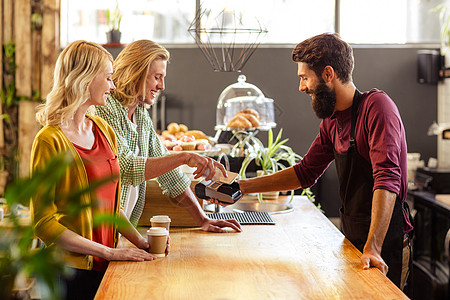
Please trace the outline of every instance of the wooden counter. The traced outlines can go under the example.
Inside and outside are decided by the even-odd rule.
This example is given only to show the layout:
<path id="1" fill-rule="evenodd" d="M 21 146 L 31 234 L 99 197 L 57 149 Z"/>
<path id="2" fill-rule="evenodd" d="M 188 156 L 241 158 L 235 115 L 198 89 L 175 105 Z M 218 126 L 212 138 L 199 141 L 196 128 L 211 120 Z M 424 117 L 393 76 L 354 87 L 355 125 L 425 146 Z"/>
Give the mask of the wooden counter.
<path id="1" fill-rule="evenodd" d="M 361 254 L 341 233 L 306 197 L 297 196 L 293 201 L 294 211 L 283 214 L 273 214 L 277 225 L 245 225 L 241 233 L 229 232 L 220 234 L 204 232 L 197 228 L 171 228 L 171 253 L 167 257 L 148 262 L 111 262 L 99 289 L 95 299 L 244 299 L 408 299 L 391 281 L 375 268 L 363 271 L 359 258 Z M 123 241 L 129 246 L 129 242 Z"/>

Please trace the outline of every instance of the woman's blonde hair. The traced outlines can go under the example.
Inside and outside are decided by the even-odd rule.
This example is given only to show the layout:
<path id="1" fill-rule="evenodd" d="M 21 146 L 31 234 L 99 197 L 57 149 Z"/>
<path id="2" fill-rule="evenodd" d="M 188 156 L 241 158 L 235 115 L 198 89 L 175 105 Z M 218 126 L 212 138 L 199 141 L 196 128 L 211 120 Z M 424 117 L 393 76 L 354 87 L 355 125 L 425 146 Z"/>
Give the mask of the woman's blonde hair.
<path id="1" fill-rule="evenodd" d="M 138 102 L 138 97 L 143 97 L 145 93 L 145 82 L 152 62 L 158 59 L 169 60 L 170 56 L 169 52 L 162 46 L 150 40 L 138 40 L 126 46 L 119 54 L 115 60 L 113 65 L 114 73 L 112 78 L 116 86 L 116 88 L 113 93 L 114 97 L 125 107 L 132 106 Z"/>
<path id="2" fill-rule="evenodd" d="M 57 60 L 54 72 L 53 87 L 47 97 L 46 102 L 37 107 L 36 120 L 43 125 L 59 125 L 66 124 L 74 115 L 76 111 L 89 97 L 89 87 L 93 80 L 102 70 L 106 66 L 108 61 L 113 62 L 113 56 L 105 49 L 96 43 L 80 40 L 71 43 L 62 51 Z"/>

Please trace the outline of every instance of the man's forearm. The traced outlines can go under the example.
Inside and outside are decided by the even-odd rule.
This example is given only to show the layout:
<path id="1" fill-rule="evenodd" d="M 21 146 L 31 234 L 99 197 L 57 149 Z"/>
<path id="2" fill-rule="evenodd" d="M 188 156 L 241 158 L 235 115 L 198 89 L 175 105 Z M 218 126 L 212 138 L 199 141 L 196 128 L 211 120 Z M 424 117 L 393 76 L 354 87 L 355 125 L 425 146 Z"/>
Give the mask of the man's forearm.
<path id="1" fill-rule="evenodd" d="M 180 206 L 186 209 L 189 213 L 199 225 L 203 224 L 203 223 L 207 217 L 190 187 L 188 187 L 182 194 L 175 198 L 175 199 Z"/>
<path id="2" fill-rule="evenodd" d="M 145 179 L 148 180 L 158 177 L 174 169 L 179 166 L 183 165 L 186 161 L 186 157 L 185 153 L 179 152 L 181 153 L 167 155 L 167 156 L 147 158 L 145 169 Z"/>
<path id="3" fill-rule="evenodd" d="M 238 181 L 242 192 L 245 194 L 276 191 L 285 191 L 294 190 L 301 187 L 300 183 L 293 167 L 289 167 L 289 168 L 267 176 L 253 178 L 240 180 Z"/>
<path id="4" fill-rule="evenodd" d="M 371 222 L 367 240 L 363 250 L 370 250 L 378 252 L 376 253 L 381 253 L 383 243 L 389 226 L 393 211 L 397 195 L 389 191 L 381 189 L 378 189 L 374 191 L 372 202 Z"/>

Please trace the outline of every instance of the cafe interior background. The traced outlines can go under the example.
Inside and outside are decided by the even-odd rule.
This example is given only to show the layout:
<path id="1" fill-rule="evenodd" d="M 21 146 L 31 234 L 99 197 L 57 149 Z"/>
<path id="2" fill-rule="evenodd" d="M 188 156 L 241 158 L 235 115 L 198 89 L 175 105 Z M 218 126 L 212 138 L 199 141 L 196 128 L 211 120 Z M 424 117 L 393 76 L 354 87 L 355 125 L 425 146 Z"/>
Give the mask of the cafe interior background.
<path id="1" fill-rule="evenodd" d="M 289 138 L 287 145 L 300 155 L 305 154 L 316 135 L 320 121 L 312 111 L 309 96 L 298 91 L 297 66 L 291 59 L 291 51 L 297 43 L 313 35 L 325 32 L 338 32 L 354 48 L 355 64 L 353 80 L 359 90 L 364 91 L 374 88 L 384 90 L 395 102 L 399 109 L 407 134 L 408 152 L 420 154 L 411 157 L 411 166 L 439 168 L 438 176 L 448 176 L 444 169 L 450 169 L 450 144 L 443 134 L 450 126 L 450 86 L 445 69 L 445 41 L 440 38 L 444 19 L 439 19 L 443 9 L 435 9 L 441 5 L 450 5 L 450 1 L 422 0 L 379 0 L 375 1 L 339 0 L 306 1 L 280 0 L 211 1 L 187 0 L 120 0 L 116 1 L 66 0 L 0 0 L 1 31 L 0 38 L 3 46 L 1 75 L 3 120 L 1 124 L 0 149 L 5 157 L 11 152 L 14 144 L 18 147 L 19 157 L 13 166 L 1 165 L 9 183 L 28 174 L 31 143 L 39 127 L 34 120 L 34 107 L 44 98 L 51 86 L 52 68 L 61 49 L 71 41 L 83 39 L 103 44 L 115 57 L 127 43 L 140 39 L 151 39 L 163 45 L 172 53 L 167 71 L 166 88 L 159 96 L 159 108 L 151 114 L 156 117 L 158 129 L 164 130 L 170 122 L 184 123 L 191 129 L 200 130 L 213 137 L 217 134 L 216 110 L 220 94 L 228 86 L 237 82 L 239 75 L 246 75 L 246 82 L 259 88 L 266 98 L 273 99 L 275 123 L 274 133 L 283 128 L 283 137 Z M 249 30 L 242 35 L 233 36 L 231 49 L 237 53 L 247 50 L 250 55 L 239 70 L 215 70 L 210 58 L 203 51 L 208 46 L 215 50 L 230 46 L 230 37 L 222 39 L 211 36 L 207 44 L 198 44 L 201 34 L 194 30 L 201 25 L 204 9 L 208 9 L 210 19 L 219 16 L 222 26 L 240 27 Z M 313 189 L 317 202 L 327 217 L 335 221 L 339 213 L 338 184 L 334 165 L 331 165 Z M 121 38 L 119 43 L 107 43 L 107 10 L 114 12 L 116 2 L 122 17 L 120 25 Z M 15 73 L 11 73 L 9 51 L 15 45 Z M 414 186 L 420 184 L 426 189 L 435 174 L 426 173 L 428 182 L 410 182 Z M 15 87 L 12 103 L 8 102 L 8 88 L 13 80 Z M 441 256 L 440 261 L 443 265 L 448 279 L 448 258 Z M 261 130 L 257 136 L 263 141 L 267 141 L 267 131 Z M 439 228 L 448 230 L 449 224 L 445 219 Z M 448 194 L 449 181 L 439 192 Z M 239 21 L 230 16 L 240 16 Z"/>

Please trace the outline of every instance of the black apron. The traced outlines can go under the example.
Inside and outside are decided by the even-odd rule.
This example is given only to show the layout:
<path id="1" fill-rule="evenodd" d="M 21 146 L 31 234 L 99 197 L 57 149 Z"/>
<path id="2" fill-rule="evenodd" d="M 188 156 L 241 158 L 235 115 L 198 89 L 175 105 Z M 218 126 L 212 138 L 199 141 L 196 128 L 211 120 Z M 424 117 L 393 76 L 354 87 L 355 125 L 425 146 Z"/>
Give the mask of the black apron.
<path id="1" fill-rule="evenodd" d="M 341 224 L 341 228 L 345 236 L 352 244 L 362 252 L 368 235 L 371 219 L 372 200 L 374 183 L 371 164 L 360 155 L 357 151 L 355 136 L 355 127 L 357 116 L 357 111 L 361 98 L 361 93 L 356 89 L 352 107 L 350 146 L 347 153 L 340 154 L 334 151 L 335 162 L 340 186 L 340 195 L 342 206 L 340 210 Z M 403 217 L 401 200 L 397 197 L 390 223 L 383 245 L 381 255 L 383 259 L 389 268 L 387 276 L 395 285 L 400 286 L 402 266 L 403 230 Z"/>

